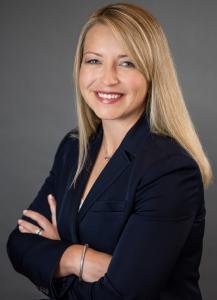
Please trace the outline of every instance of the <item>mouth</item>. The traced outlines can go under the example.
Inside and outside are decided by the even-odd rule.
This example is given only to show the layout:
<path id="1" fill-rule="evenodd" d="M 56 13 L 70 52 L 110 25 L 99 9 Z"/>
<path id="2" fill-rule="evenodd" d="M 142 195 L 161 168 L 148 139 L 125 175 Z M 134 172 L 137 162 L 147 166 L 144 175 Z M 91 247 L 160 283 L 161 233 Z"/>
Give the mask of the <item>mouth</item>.
<path id="1" fill-rule="evenodd" d="M 95 94 L 98 100 L 103 103 L 106 104 L 113 104 L 118 102 L 123 99 L 124 95 L 123 93 L 117 93 L 111 92 L 111 93 L 96 91 Z"/>

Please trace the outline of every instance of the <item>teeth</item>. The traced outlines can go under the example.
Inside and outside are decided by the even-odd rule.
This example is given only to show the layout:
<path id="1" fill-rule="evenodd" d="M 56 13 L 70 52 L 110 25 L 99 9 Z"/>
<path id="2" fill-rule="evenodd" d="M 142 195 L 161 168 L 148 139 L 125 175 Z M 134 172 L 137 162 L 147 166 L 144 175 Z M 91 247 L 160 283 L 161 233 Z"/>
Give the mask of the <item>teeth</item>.
<path id="1" fill-rule="evenodd" d="M 116 99 L 120 97 L 122 95 L 118 94 L 110 94 L 96 93 L 100 96 L 98 97 L 109 99 Z"/>

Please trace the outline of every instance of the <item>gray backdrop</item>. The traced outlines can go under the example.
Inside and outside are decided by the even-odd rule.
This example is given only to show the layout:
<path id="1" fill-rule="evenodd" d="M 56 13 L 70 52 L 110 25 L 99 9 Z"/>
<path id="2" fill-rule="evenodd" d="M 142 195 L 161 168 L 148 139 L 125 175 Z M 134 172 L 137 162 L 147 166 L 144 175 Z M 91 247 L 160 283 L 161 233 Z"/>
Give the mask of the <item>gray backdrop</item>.
<path id="1" fill-rule="evenodd" d="M 0 84 L 1 100 L 0 119 L 1 123 L 0 130 L 1 152 L 0 169 L 1 173 L 0 188 L 1 195 L 0 226 L 1 245 L 0 258 L 1 267 L 0 278 L 1 299 L 39 299 L 41 295 L 29 280 L 14 271 L 7 257 L 6 250 L 6 242 L 9 234 L 15 225 L 23 210 L 34 198 L 50 169 L 57 146 L 64 134 L 76 125 L 76 120 L 74 111 L 72 81 L 72 65 L 76 43 L 82 25 L 86 20 L 87 16 L 95 9 L 112 2 L 108 1 L 36 0 L 4 0 L 0 0 L 0 65 L 1 73 Z M 167 35 L 174 58 L 188 108 L 198 132 L 205 150 L 208 153 L 214 172 L 216 168 L 216 123 L 215 119 L 217 107 L 216 98 L 217 43 L 216 39 L 217 17 L 217 6 L 216 1 L 188 0 L 150 0 L 148 1 L 127 1 L 138 4 L 151 11 L 161 23 Z M 215 183 L 209 190 L 205 191 L 207 214 L 203 256 L 200 270 L 201 274 L 200 283 L 204 300 L 216 299 L 217 295 L 216 280 L 217 276 L 216 259 L 217 245 L 215 229 L 217 225 L 216 214 L 216 188 Z"/>

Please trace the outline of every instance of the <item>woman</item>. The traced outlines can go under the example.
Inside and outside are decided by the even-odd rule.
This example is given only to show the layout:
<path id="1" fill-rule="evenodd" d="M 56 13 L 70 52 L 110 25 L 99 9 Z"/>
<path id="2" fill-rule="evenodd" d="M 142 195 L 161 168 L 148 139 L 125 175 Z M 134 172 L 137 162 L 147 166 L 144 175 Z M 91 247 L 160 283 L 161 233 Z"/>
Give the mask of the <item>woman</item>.
<path id="1" fill-rule="evenodd" d="M 53 299 L 110 299 L 184 299 L 202 299 L 198 281 L 204 231 L 205 211 L 203 190 L 211 183 L 212 175 L 211 167 L 198 138 L 185 105 L 175 71 L 166 38 L 159 24 L 151 14 L 139 7 L 131 4 L 118 3 L 109 5 L 98 10 L 91 15 L 81 31 L 75 56 L 74 71 L 78 128 L 71 131 L 63 138 L 57 150 L 51 171 L 33 202 L 18 221 L 18 225 L 11 234 L 8 241 L 8 254 L 15 269 L 27 277 L 43 292 Z"/>

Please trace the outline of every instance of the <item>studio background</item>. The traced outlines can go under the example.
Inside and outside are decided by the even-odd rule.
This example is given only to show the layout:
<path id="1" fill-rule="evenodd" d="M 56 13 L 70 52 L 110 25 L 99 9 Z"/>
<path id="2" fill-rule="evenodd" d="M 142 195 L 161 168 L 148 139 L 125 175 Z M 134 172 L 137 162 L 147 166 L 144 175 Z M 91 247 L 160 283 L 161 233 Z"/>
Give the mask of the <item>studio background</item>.
<path id="1" fill-rule="evenodd" d="M 9 234 L 15 226 L 24 209 L 32 202 L 50 170 L 58 144 L 65 134 L 76 125 L 74 101 L 74 94 L 72 82 L 72 66 L 78 37 L 82 26 L 91 12 L 100 7 L 115 1 L 32 0 L 0 0 L 0 99 L 1 103 L 0 114 L 0 135 L 1 151 L 0 170 L 1 174 L 0 187 L 1 198 L 0 221 L 0 263 L 1 267 L 0 278 L 0 291 L 1 299 L 11 300 L 16 299 L 28 300 L 42 298 L 42 294 L 38 291 L 29 280 L 13 270 L 6 253 L 6 243 Z M 186 103 L 202 143 L 212 165 L 215 178 L 217 145 L 216 136 L 216 124 L 217 108 L 216 97 L 217 43 L 216 39 L 217 17 L 217 1 L 187 0 L 182 1 L 176 0 L 150 0 L 148 1 L 125 1 L 143 6 L 155 15 L 160 22 L 167 36 L 185 98 Z M 205 192 L 206 207 L 207 211 L 204 244 L 204 248 L 200 270 L 201 275 L 200 284 L 204 300 L 212 300 L 217 298 L 217 292 L 216 282 L 217 274 L 216 258 L 217 248 L 216 230 L 217 226 L 216 209 L 217 205 L 216 196 L 216 182 Z"/>

